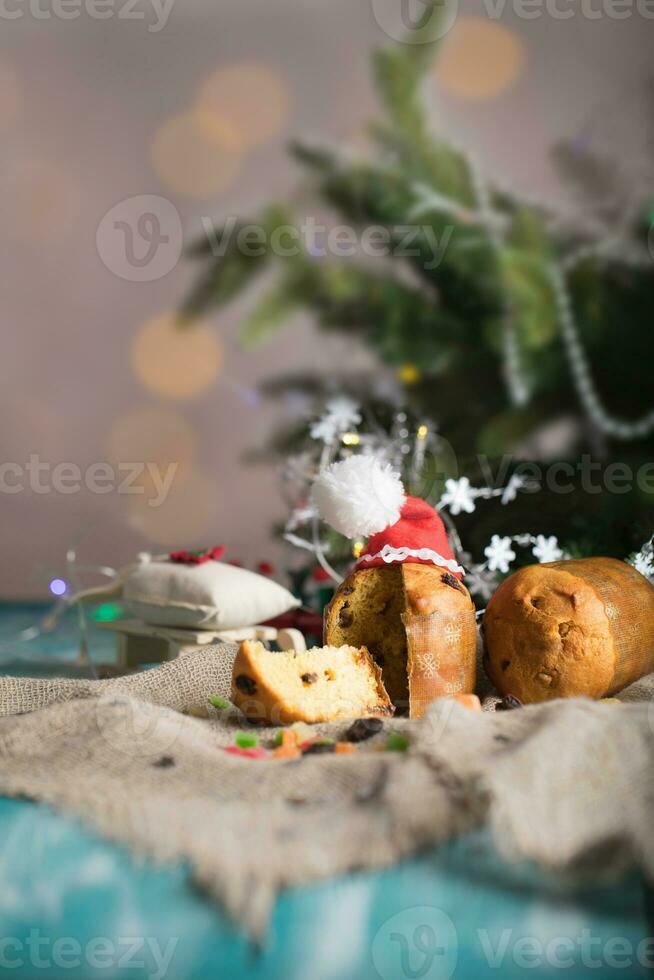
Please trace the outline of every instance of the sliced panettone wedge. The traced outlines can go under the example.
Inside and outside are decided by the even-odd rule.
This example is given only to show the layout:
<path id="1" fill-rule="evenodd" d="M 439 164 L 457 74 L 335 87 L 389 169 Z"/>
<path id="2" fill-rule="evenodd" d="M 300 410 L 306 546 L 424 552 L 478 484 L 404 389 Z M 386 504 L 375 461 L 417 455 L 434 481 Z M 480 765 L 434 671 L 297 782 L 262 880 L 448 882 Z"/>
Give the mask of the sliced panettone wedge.
<path id="1" fill-rule="evenodd" d="M 244 641 L 239 648 L 234 664 L 232 678 L 232 700 L 250 720 L 281 724 L 299 721 L 315 723 L 375 715 L 392 715 L 393 708 L 381 678 L 381 671 L 365 647 L 346 646 L 314 648 L 304 652 L 288 651 L 281 652 L 269 651 L 260 642 Z"/>
<path id="2" fill-rule="evenodd" d="M 420 718 L 429 704 L 437 698 L 475 691 L 477 641 L 475 607 L 466 587 L 453 575 L 441 567 L 411 563 L 396 563 L 384 567 L 362 568 L 354 571 L 338 588 L 324 615 L 324 643 L 336 644 L 364 645 L 381 668 L 384 683 L 397 712 L 408 712 L 412 718 Z"/>

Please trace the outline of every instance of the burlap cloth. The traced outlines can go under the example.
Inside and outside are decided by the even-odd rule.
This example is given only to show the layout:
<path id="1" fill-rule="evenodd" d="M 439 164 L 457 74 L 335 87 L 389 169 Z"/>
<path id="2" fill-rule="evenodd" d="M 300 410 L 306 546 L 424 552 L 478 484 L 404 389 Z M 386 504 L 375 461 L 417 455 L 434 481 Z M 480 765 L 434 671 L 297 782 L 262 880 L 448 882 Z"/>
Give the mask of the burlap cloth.
<path id="1" fill-rule="evenodd" d="M 421 721 L 387 721 L 385 731 L 401 729 L 411 738 L 408 753 L 378 752 L 385 733 L 365 743 L 355 755 L 315 755 L 287 761 L 254 761 L 233 756 L 222 749 L 245 722 L 235 709 L 212 710 L 208 720 L 182 713 L 206 707 L 208 694 L 228 695 L 234 647 L 224 645 L 203 650 L 146 672 L 105 682 L 0 678 L 0 793 L 37 799 L 78 817 L 104 835 L 160 862 L 186 859 L 196 881 L 257 939 L 263 934 L 278 889 L 357 869 L 383 866 L 484 822 L 492 827 L 498 846 L 506 855 L 532 858 L 547 868 L 571 875 L 601 872 L 606 875 L 636 865 L 654 879 L 654 674 L 621 693 L 625 706 L 577 700 L 562 701 L 510 711 L 475 714 L 450 701 L 435 702 Z M 322 726 L 338 736 L 347 725 Z M 273 730 L 260 729 L 263 742 Z"/>

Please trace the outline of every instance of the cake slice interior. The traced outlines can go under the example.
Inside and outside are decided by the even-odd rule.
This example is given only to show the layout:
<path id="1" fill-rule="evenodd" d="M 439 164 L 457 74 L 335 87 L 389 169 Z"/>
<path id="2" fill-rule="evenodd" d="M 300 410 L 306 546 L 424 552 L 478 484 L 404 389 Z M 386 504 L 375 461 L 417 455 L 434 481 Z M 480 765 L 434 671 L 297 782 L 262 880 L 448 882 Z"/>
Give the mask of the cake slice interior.
<path id="1" fill-rule="evenodd" d="M 406 598 L 402 565 L 398 564 L 379 568 L 375 567 L 357 572 L 336 594 L 327 615 L 326 641 L 338 645 L 366 646 L 377 665 L 381 667 L 385 686 L 395 707 L 407 707 L 409 702 L 407 667 L 407 638 L 403 620 L 406 608 Z"/>
<path id="2" fill-rule="evenodd" d="M 305 652 L 288 651 L 278 652 L 268 650 L 259 642 L 246 641 L 241 644 L 234 663 L 232 679 L 232 699 L 250 719 L 279 724 L 301 721 L 313 723 L 375 715 L 393 714 L 393 708 L 381 678 L 381 671 L 365 647 L 345 646 L 330 646 L 311 649 Z"/>

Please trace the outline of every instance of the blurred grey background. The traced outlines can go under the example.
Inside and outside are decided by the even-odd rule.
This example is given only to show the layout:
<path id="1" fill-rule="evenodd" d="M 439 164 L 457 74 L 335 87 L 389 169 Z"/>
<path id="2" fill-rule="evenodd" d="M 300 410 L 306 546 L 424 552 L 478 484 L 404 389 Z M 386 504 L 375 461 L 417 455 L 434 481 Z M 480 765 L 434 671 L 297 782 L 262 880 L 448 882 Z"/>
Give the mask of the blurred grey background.
<path id="1" fill-rule="evenodd" d="M 142 550 L 167 551 L 174 546 L 226 543 L 229 556 L 251 566 L 264 559 L 284 567 L 280 546 L 271 539 L 270 524 L 283 513 L 273 471 L 244 466 L 242 453 L 265 440 L 272 412 L 255 394 L 259 380 L 285 368 L 321 363 L 327 371 L 371 358 L 341 340 L 317 336 L 308 320 L 297 319 L 269 345 L 244 353 L 235 338 L 246 299 L 199 330 L 183 349 L 174 344 L 170 319 L 193 275 L 186 259 L 154 281 L 134 282 L 117 275 L 95 240 L 104 215 L 126 198 L 160 194 L 178 209 L 186 241 L 198 234 L 202 216 L 250 215 L 272 198 L 284 198 L 296 188 L 298 176 L 284 149 L 292 133 L 313 134 L 365 147 L 365 125 L 375 108 L 368 58 L 373 47 L 388 42 L 369 0 L 275 0 L 175 0 L 165 24 L 151 3 L 139 2 L 127 17 L 125 0 L 105 3 L 103 20 L 81 7 L 6 0 L 0 16 L 0 179 L 3 354 L 0 364 L 1 462 L 24 465 L 32 454 L 53 465 L 148 460 L 180 462 L 179 479 L 162 507 L 148 509 L 140 495 L 120 493 L 2 492 L 2 552 L 0 597 L 44 595 L 50 578 L 63 570 L 67 547 L 76 546 L 86 562 L 121 565 Z M 427 91 L 436 126 L 477 153 L 484 166 L 528 192 L 556 196 L 559 192 L 547 152 L 556 139 L 577 137 L 618 151 L 627 174 L 642 167 L 654 22 L 633 11 L 625 19 L 577 14 L 569 19 L 520 17 L 511 3 L 491 26 L 483 5 L 465 2 L 443 44 L 443 60 Z M 224 132 L 211 133 L 216 117 L 201 111 L 222 79 L 230 82 Z M 230 115 L 259 129 L 248 143 L 229 153 Z"/>

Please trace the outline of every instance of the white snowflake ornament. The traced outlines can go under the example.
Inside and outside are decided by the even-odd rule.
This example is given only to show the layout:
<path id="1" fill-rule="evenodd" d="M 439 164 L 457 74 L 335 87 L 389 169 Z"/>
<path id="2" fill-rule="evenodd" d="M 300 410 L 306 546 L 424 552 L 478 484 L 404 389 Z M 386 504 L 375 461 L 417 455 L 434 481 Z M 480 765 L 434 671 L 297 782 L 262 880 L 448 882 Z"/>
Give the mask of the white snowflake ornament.
<path id="1" fill-rule="evenodd" d="M 465 583 L 468 589 L 472 594 L 477 595 L 484 601 L 487 601 L 492 595 L 496 589 L 498 584 L 494 575 L 482 566 L 476 566 L 468 570 L 465 579 Z"/>
<path id="2" fill-rule="evenodd" d="M 336 397 L 327 402 L 325 414 L 316 422 L 311 425 L 310 432 L 312 438 L 322 442 L 330 443 L 339 435 L 355 427 L 361 423 L 361 415 L 357 403 L 346 397 Z"/>
<path id="3" fill-rule="evenodd" d="M 483 552 L 488 559 L 488 569 L 491 571 L 499 571 L 503 573 L 507 573 L 511 562 L 516 558 L 516 554 L 512 549 L 512 539 L 508 536 L 501 537 L 498 535 L 493 535 L 490 543 Z"/>
<path id="4" fill-rule="evenodd" d="M 525 482 L 522 476 L 518 474 L 512 474 L 508 483 L 502 492 L 501 498 L 501 502 L 504 506 L 514 501 L 517 497 L 518 491 L 524 488 Z"/>
<path id="5" fill-rule="evenodd" d="M 445 491 L 441 497 L 439 504 L 448 508 L 453 516 L 458 516 L 461 512 L 472 513 L 475 509 L 475 492 L 467 477 L 462 477 L 458 480 L 452 479 L 447 479 L 445 483 Z"/>
<path id="6" fill-rule="evenodd" d="M 533 556 L 541 563 L 545 563 L 557 561 L 563 557 L 563 551 L 559 546 L 556 536 L 545 537 L 544 535 L 537 535 L 535 543 L 532 549 Z"/>

